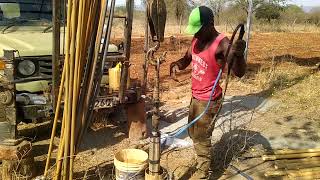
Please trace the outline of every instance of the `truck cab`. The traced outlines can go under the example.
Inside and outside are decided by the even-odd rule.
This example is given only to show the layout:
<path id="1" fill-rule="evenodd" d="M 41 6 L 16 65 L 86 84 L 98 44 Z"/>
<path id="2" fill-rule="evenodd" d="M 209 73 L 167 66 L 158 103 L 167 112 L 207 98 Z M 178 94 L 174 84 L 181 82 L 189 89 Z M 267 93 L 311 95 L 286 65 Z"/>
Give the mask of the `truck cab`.
<path id="1" fill-rule="evenodd" d="M 5 132 L 6 136 L 0 135 L 4 138 L 14 138 L 16 133 L 16 125 L 21 122 L 40 122 L 52 119 L 54 99 L 53 92 L 55 87 L 52 86 L 53 71 L 53 61 L 52 57 L 53 47 L 53 31 L 52 14 L 53 8 L 51 0 L 38 1 L 34 0 L 18 0 L 14 2 L 0 1 L 0 100 L 0 133 Z M 119 97 L 122 92 L 116 91 L 110 91 L 108 88 L 108 69 L 115 67 L 117 64 L 127 62 L 129 59 L 128 54 L 124 48 L 131 38 L 126 38 L 118 45 L 111 44 L 108 48 L 109 52 L 108 58 L 109 60 L 105 66 L 106 72 L 103 76 L 101 87 L 102 89 L 96 100 L 96 109 L 112 109 L 121 103 L 131 103 L 137 101 L 138 93 L 135 89 L 125 89 L 123 93 L 125 97 L 123 102 Z M 61 13 L 60 44 L 60 61 L 63 61 L 64 39 L 65 30 L 64 27 L 63 13 Z M 124 23 L 124 31 L 131 31 L 131 28 L 127 29 L 126 23 Z M 63 62 L 61 62 L 59 67 L 54 67 L 62 71 L 62 66 Z M 126 21 L 126 17 L 117 17 Z M 127 52 L 131 49 L 127 47 Z"/>
<path id="2" fill-rule="evenodd" d="M 43 121 L 51 117 L 52 111 L 51 87 L 52 69 L 52 62 L 51 58 L 52 50 L 52 31 L 50 31 L 52 15 L 52 6 L 51 1 L 41 1 L 23 0 L 12 2 L 0 2 L 0 80 L 0 95 L 2 100 L 0 103 L 0 129 L 3 129 L 2 138 L 14 138 L 16 133 L 16 125 L 22 121 L 27 122 Z"/>

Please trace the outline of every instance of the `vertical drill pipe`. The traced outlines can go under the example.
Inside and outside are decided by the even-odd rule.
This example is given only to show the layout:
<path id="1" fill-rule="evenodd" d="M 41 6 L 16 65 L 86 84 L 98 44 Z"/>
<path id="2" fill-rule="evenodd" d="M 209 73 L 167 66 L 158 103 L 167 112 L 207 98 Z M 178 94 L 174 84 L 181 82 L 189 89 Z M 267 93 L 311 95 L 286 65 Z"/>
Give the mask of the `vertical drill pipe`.
<path id="1" fill-rule="evenodd" d="M 87 87 L 88 87 L 89 80 L 90 70 L 92 66 L 94 53 L 98 26 L 93 26 L 92 24 L 93 28 L 92 31 L 94 32 L 91 34 L 87 33 L 86 38 L 90 38 L 90 42 L 86 65 L 83 82 L 82 88 L 80 94 L 79 106 L 77 114 L 77 117 L 79 117 L 81 121 L 80 124 L 80 131 L 75 141 L 76 141 L 76 149 L 79 147 L 81 138 L 84 132 L 85 123 L 85 119 L 79 116 L 83 114 L 84 104 L 84 100 L 86 96 L 88 91 Z M 100 10 L 100 7 L 101 3 L 99 0 L 95 0 L 95 4 L 93 8 L 93 12 L 98 12 L 95 10 Z M 94 19 L 93 20 L 93 24 L 98 24 L 99 20 L 99 13 L 95 13 Z"/>
<path id="2" fill-rule="evenodd" d="M 56 179 L 60 179 L 59 176 L 62 162 L 60 159 L 62 158 L 62 154 L 64 154 L 64 133 L 66 126 L 66 121 L 65 112 L 64 113 L 62 122 L 63 126 L 62 124 L 61 138 L 59 146 L 59 151 L 57 158 L 57 164 L 56 173 L 54 178 Z M 69 71 L 68 66 L 69 60 L 69 53 L 70 43 L 69 36 L 70 32 L 68 30 L 68 34 L 66 35 L 65 42 L 66 46 L 65 51 L 64 70 L 65 68 L 65 83 L 61 83 L 60 87 L 61 86 L 65 88 L 64 94 L 66 94 L 68 93 L 68 89 L 67 85 L 69 80 Z M 67 27 L 71 26 L 70 25 L 71 17 L 72 5 L 71 0 L 68 0 L 67 20 Z M 64 96 L 64 106 L 67 106 L 68 102 L 67 98 L 68 97 Z M 68 111 L 67 110 L 67 108 L 64 108 L 64 111 Z"/>
<path id="3" fill-rule="evenodd" d="M 149 49 L 149 30 L 148 13 L 148 6 L 146 1 L 145 20 L 145 36 L 144 53 L 145 53 L 143 69 L 144 69 L 143 80 L 142 88 L 143 92 L 143 94 L 146 94 L 147 88 L 147 79 L 148 71 L 148 60 L 147 53 Z"/>
<path id="4" fill-rule="evenodd" d="M 53 74 L 52 78 L 53 94 L 53 107 L 55 110 L 57 103 L 58 94 L 59 86 L 59 70 L 60 48 L 60 16 L 61 4 L 60 0 L 52 0 L 53 6 L 53 14 L 52 18 L 53 22 L 53 42 L 52 40 L 53 45 L 52 58 Z"/>
<path id="5" fill-rule="evenodd" d="M 149 150 L 149 171 L 151 175 L 155 175 L 159 174 L 160 170 L 160 133 L 158 132 L 152 132 L 151 142 L 151 146 Z"/>
<path id="6" fill-rule="evenodd" d="M 61 84 L 59 88 L 59 92 L 57 101 L 57 105 L 55 110 L 55 114 L 53 124 L 49 146 L 47 158 L 45 168 L 44 175 L 46 178 L 48 170 L 50 165 L 50 161 L 53 145 L 53 143 L 56 131 L 58 120 L 58 118 L 60 114 L 60 108 L 62 96 L 63 90 L 63 86 L 65 79 L 65 66 L 63 69 L 62 75 Z"/>
<path id="7" fill-rule="evenodd" d="M 70 160 L 69 175 L 69 179 L 72 180 L 73 178 L 73 165 L 75 150 L 75 145 L 74 147 L 75 142 L 75 138 L 76 118 L 76 114 L 79 90 L 79 84 L 80 79 L 79 74 L 79 64 L 82 59 L 81 58 L 80 54 L 84 43 L 80 43 L 80 42 L 84 42 L 83 30 L 84 11 L 84 1 L 82 0 L 78 0 L 79 6 L 79 10 L 78 14 L 79 14 L 77 22 L 76 24 L 76 20 L 74 20 L 74 23 L 73 28 L 76 28 L 76 32 L 73 32 L 76 34 L 76 38 L 72 44 L 74 46 L 76 42 L 76 47 L 71 47 L 76 49 L 75 50 L 75 57 L 73 61 L 74 67 L 71 67 L 75 70 L 73 72 L 73 76 L 74 80 L 70 86 L 73 86 L 72 96 L 73 94 L 71 109 L 72 109 L 71 116 L 71 124 L 70 145 Z M 77 24 L 77 28 L 76 27 Z"/>
<path id="8" fill-rule="evenodd" d="M 69 30 L 65 40 L 66 48 L 64 64 L 66 70 L 65 81 L 65 88 L 64 95 L 65 93 L 64 100 L 64 107 L 65 105 L 64 112 L 65 110 L 64 115 L 65 116 L 65 112 L 66 114 L 68 110 L 68 99 L 66 95 L 69 91 L 69 87 L 67 85 L 69 81 L 69 62 L 70 40 L 70 36 L 69 36 L 71 32 Z M 70 25 L 71 19 L 71 14 L 73 5 L 71 1 L 73 0 L 68 0 L 68 5 L 67 20 L 67 27 L 69 28 L 71 24 Z M 63 129 L 65 132 L 66 127 L 67 117 L 65 117 L 64 117 L 62 122 L 64 127 Z M 65 143 L 64 141 L 60 141 L 61 145 L 61 148 L 65 148 L 63 144 Z M 60 133 L 63 134 L 64 134 L 61 138 L 61 139 L 65 140 L 65 133 Z M 59 171 L 57 170 L 57 172 L 61 172 Z M 60 85 L 63 86 L 63 84 Z M 58 176 L 57 177 L 58 179 Z"/>
<path id="9" fill-rule="evenodd" d="M 93 28 L 88 28 L 88 27 L 89 26 L 93 26 L 91 23 L 90 14 L 92 17 L 92 6 L 94 5 L 95 1 L 84 1 L 82 5 L 82 10 L 87 13 L 81 13 L 82 19 L 80 24 L 86 24 L 87 26 L 87 27 L 83 27 L 81 29 L 80 33 L 81 39 L 81 43 L 77 43 L 77 49 L 76 56 L 78 60 L 76 71 L 75 75 L 77 79 L 75 86 L 76 86 L 76 93 L 75 97 L 80 97 L 80 92 L 82 83 L 84 78 L 83 77 L 84 65 L 85 65 L 87 61 L 86 57 L 87 57 L 88 46 L 87 31 L 91 31 L 88 33 L 92 33 L 91 30 Z M 73 110 L 75 111 L 73 115 L 75 118 L 76 123 L 75 124 L 74 130 L 75 130 L 74 134 L 75 134 L 73 138 L 75 150 L 74 152 L 76 155 L 76 144 L 78 135 L 80 131 L 81 126 L 79 118 L 79 102 L 80 98 L 77 98 L 77 101 L 75 105 L 77 107 Z"/>
<path id="10" fill-rule="evenodd" d="M 63 164 L 64 162 L 63 171 L 63 180 L 67 179 L 69 175 L 72 172 L 68 171 L 68 170 L 70 166 L 70 154 L 70 149 L 71 135 L 70 133 L 72 129 L 71 125 L 72 117 L 72 110 L 73 96 L 73 92 L 74 86 L 73 88 L 74 76 L 75 56 L 75 50 L 77 26 L 76 21 L 77 23 L 78 17 L 78 5 L 79 1 L 77 0 L 73 0 L 73 4 L 71 16 L 71 33 L 70 50 L 69 69 L 69 81 L 67 84 L 69 87 L 68 93 L 66 94 L 68 99 L 67 108 L 66 128 L 65 129 L 66 133 L 65 134 L 65 142 L 64 159 Z"/>
<path id="11" fill-rule="evenodd" d="M 107 28 L 107 32 L 103 45 L 103 54 L 102 61 L 99 63 L 98 68 L 100 65 L 100 72 L 97 72 L 100 74 L 97 74 L 95 88 L 93 93 L 94 93 L 90 103 L 88 117 L 87 117 L 85 129 L 87 129 L 90 123 L 93 116 L 95 100 L 99 93 L 100 88 L 100 84 L 104 69 L 104 65 L 107 59 L 108 53 L 108 49 L 112 27 L 113 19 L 115 4 L 115 0 L 111 0 L 111 5 L 109 13 Z"/>
<path id="12" fill-rule="evenodd" d="M 65 112 L 63 115 L 62 122 L 62 126 L 61 131 L 60 140 L 59 144 L 58 149 L 56 160 L 56 173 L 55 173 L 53 178 L 54 180 L 61 179 L 59 178 L 62 164 L 62 156 L 64 153 L 64 136 L 65 120 Z"/>
<path id="13" fill-rule="evenodd" d="M 87 83 L 88 86 L 84 87 L 86 89 L 86 93 L 81 93 L 84 97 L 82 108 L 83 112 L 81 112 L 80 117 L 83 127 L 81 127 L 81 129 L 77 144 L 78 147 L 79 145 L 83 135 L 86 130 L 86 129 L 88 122 L 87 122 L 89 115 L 91 106 L 90 104 L 92 101 L 92 96 L 94 92 L 95 88 L 95 81 L 97 68 L 97 64 L 99 64 L 99 56 L 101 46 L 101 42 L 103 33 L 102 30 L 104 26 L 106 17 L 106 13 L 108 5 L 108 0 L 103 0 L 102 3 L 102 7 L 100 10 L 101 13 L 99 17 L 98 29 L 96 40 L 94 46 L 94 51 L 92 55 L 92 65 L 89 67 L 87 67 L 88 75 L 89 76 L 85 78 L 88 78 Z M 99 31 L 100 28 L 101 31 Z M 98 13 L 100 12 L 95 12 Z"/>
<path id="14" fill-rule="evenodd" d="M 158 58 L 157 62 L 157 66 L 156 64 L 155 69 L 156 73 L 155 82 L 153 94 L 153 110 L 152 123 L 153 131 L 158 132 L 159 120 L 160 119 L 159 114 L 159 107 L 160 99 L 159 95 L 160 81 L 160 61 Z"/>
<path id="15" fill-rule="evenodd" d="M 248 9 L 247 26 L 247 35 L 246 39 L 247 43 L 246 44 L 245 59 L 247 62 L 248 57 L 248 52 L 250 40 L 250 35 L 252 23 L 253 6 L 253 0 L 248 0 L 249 3 L 247 4 L 249 4 Z"/>
<path id="16" fill-rule="evenodd" d="M 126 60 L 129 61 L 130 57 L 131 42 L 132 30 L 133 15 L 133 11 L 134 1 L 132 0 L 126 0 L 126 4 L 127 12 L 126 19 L 125 38 L 126 44 L 125 42 L 124 53 L 125 51 Z M 125 96 L 124 96 L 126 89 L 127 82 L 128 76 L 128 72 L 129 66 L 128 62 L 123 63 L 123 67 L 121 75 L 121 79 L 119 95 L 120 103 L 123 103 L 125 100 Z"/>
<path id="17" fill-rule="evenodd" d="M 160 170 L 160 135 L 158 125 L 159 127 L 159 118 L 160 120 L 159 113 L 159 100 L 160 76 L 160 58 L 157 58 L 157 63 L 155 67 L 156 73 L 154 89 L 153 96 L 153 104 L 154 102 L 152 121 L 152 126 L 153 130 L 152 135 L 152 144 L 149 151 L 149 157 L 150 155 L 149 162 L 149 171 L 151 175 L 155 175 L 159 174 Z"/>
<path id="18" fill-rule="evenodd" d="M 110 11 L 108 19 L 107 30 L 107 34 L 105 38 L 104 47 L 104 51 L 102 61 L 102 63 L 99 76 L 98 77 L 98 84 L 100 85 L 101 78 L 103 74 L 104 70 L 104 65 L 107 60 L 108 52 L 108 48 L 110 41 L 111 32 L 112 28 L 113 20 L 115 5 L 115 0 L 112 0 L 111 3 Z"/>
<path id="19" fill-rule="evenodd" d="M 86 122 L 85 129 L 87 129 L 90 123 L 93 116 L 95 100 L 99 93 L 100 88 L 100 84 L 104 69 L 104 65 L 106 61 L 108 53 L 108 49 L 112 27 L 113 19 L 115 4 L 115 0 L 111 0 L 111 5 L 109 14 L 110 14 L 108 18 L 107 31 L 103 45 L 103 52 L 102 61 L 99 63 L 98 63 L 97 67 L 100 67 L 100 72 L 97 72 L 100 74 L 97 74 L 96 80 L 94 88 L 93 95 L 89 104 L 89 110 L 88 115 L 86 119 Z"/>

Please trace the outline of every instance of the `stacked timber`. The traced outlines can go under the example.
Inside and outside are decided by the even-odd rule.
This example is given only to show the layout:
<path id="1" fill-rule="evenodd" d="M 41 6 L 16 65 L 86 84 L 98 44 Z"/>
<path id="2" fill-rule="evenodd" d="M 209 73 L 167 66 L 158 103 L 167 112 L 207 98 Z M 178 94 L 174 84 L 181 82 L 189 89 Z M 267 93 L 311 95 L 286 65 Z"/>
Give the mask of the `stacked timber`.
<path id="1" fill-rule="evenodd" d="M 289 179 L 320 179 L 320 149 L 308 149 L 298 150 L 285 149 L 279 150 L 274 151 L 272 155 L 263 155 L 262 158 L 263 161 L 274 161 L 274 170 L 270 170 L 265 173 L 265 177 L 281 177 Z"/>

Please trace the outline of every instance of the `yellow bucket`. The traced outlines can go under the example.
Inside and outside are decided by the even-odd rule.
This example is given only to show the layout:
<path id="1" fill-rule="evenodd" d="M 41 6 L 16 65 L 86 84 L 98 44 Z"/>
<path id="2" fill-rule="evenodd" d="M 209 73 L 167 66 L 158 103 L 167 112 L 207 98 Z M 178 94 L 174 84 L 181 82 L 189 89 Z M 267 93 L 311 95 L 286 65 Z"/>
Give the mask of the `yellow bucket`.
<path id="1" fill-rule="evenodd" d="M 116 180 L 129 180 L 127 179 L 136 180 L 144 180 L 144 172 L 148 164 L 147 163 L 148 159 L 148 155 L 145 151 L 137 149 L 124 149 L 115 154 L 114 161 L 115 168 L 116 172 Z"/>

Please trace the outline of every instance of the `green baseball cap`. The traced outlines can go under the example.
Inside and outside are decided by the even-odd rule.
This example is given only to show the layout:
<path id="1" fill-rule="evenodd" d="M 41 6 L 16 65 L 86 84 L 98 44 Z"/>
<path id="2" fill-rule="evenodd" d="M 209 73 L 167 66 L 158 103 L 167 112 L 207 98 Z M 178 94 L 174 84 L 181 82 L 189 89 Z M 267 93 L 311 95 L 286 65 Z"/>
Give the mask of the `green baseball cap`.
<path id="1" fill-rule="evenodd" d="M 197 33 L 202 27 L 210 23 L 210 22 L 214 17 L 213 13 L 211 9 L 205 6 L 201 6 L 192 10 L 189 17 L 188 25 L 185 31 L 187 34 L 191 34 L 193 35 Z"/>

